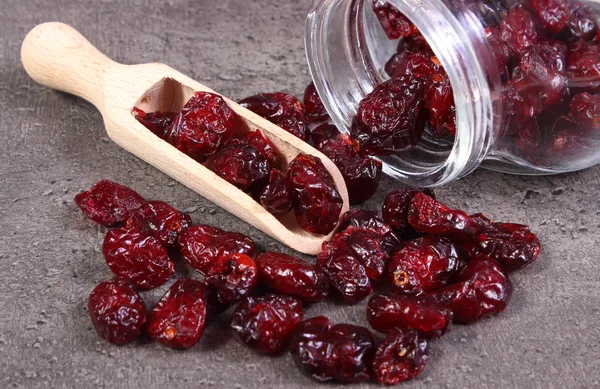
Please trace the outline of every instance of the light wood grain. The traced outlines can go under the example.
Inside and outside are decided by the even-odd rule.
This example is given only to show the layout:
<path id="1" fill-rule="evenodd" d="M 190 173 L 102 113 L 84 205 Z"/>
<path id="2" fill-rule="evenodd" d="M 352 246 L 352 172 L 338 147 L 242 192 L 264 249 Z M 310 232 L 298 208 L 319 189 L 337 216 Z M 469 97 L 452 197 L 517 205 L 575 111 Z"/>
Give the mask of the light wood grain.
<path id="1" fill-rule="evenodd" d="M 205 167 L 150 132 L 133 117 L 132 109 L 136 106 L 148 111 L 156 109 L 179 109 L 195 91 L 216 92 L 164 64 L 123 65 L 110 60 L 89 43 L 82 35 L 68 25 L 53 22 L 39 25 L 29 32 L 23 43 L 21 51 L 22 62 L 28 74 L 37 82 L 46 86 L 76 95 L 94 104 L 103 116 L 108 136 L 117 144 L 233 214 L 297 251 L 313 255 L 319 253 L 323 241 L 330 239 L 332 234 L 324 236 L 310 234 L 299 227 L 292 213 L 276 218 L 245 193 L 222 179 Z M 342 176 L 331 160 L 309 145 L 282 129 L 223 96 L 248 129 L 259 129 L 283 152 L 287 163 L 300 153 L 312 154 L 320 158 L 333 177 L 343 199 L 344 204 L 341 215 L 349 209 L 347 190 Z"/>

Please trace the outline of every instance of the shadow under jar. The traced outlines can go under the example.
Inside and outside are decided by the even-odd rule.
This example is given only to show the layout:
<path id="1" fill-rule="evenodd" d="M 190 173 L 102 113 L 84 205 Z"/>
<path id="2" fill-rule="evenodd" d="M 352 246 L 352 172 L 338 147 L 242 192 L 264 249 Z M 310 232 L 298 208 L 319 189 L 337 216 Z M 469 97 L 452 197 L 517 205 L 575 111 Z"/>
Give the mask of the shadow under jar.
<path id="1" fill-rule="evenodd" d="M 379 157 L 384 163 L 384 173 L 413 186 L 429 187 L 442 185 L 465 176 L 479 166 L 508 173 L 531 175 L 555 174 L 583 169 L 600 163 L 600 38 L 597 27 L 600 4 L 567 0 L 559 2 L 564 16 L 561 24 L 548 27 L 535 9 L 546 9 L 550 1 L 530 0 L 518 1 L 476 0 L 389 0 L 388 2 L 410 20 L 426 40 L 449 79 L 453 90 L 457 130 L 453 136 L 437 137 L 427 124 L 418 144 Z M 360 102 L 379 85 L 391 78 L 384 69 L 390 58 L 403 50 L 403 38 L 389 40 L 373 9 L 373 0 L 315 0 L 306 22 L 306 51 L 314 83 L 334 123 L 343 131 L 350 132 Z M 523 43 L 525 34 L 536 35 Z M 523 31 L 529 25 L 534 31 Z M 521 40 L 516 45 L 511 39 Z"/>

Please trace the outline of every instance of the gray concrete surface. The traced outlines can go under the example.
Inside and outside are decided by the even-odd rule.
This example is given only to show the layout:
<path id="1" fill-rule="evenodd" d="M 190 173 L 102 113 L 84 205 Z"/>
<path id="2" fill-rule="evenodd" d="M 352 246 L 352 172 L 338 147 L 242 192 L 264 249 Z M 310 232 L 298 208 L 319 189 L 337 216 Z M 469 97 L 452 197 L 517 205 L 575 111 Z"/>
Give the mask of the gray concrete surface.
<path id="1" fill-rule="evenodd" d="M 0 387 L 81 388 L 97 387 L 116 388 L 299 388 L 317 385 L 297 371 L 288 355 L 275 358 L 256 355 L 232 340 L 226 328 L 227 316 L 212 321 L 199 345 L 188 351 L 174 351 L 144 340 L 121 348 L 103 342 L 96 336 L 85 309 L 88 294 L 98 282 L 112 277 L 99 250 L 105 231 L 83 217 L 73 202 L 74 195 L 104 177 L 132 186 L 146 197 L 165 200 L 190 213 L 195 221 L 217 225 L 251 235 L 263 249 L 286 250 L 280 245 L 124 151 L 107 139 L 100 115 L 87 102 L 38 86 L 26 76 L 19 62 L 19 45 L 29 29 L 39 22 L 58 20 L 72 24 L 109 56 L 125 63 L 162 61 L 236 99 L 259 91 L 285 90 L 300 95 L 309 78 L 303 52 L 303 22 L 309 1 L 273 0 L 170 0 L 159 2 L 136 0 L 27 0 L 2 4 L 0 19 L 0 293 Z M 403 388 L 588 388 L 600 386 L 600 258 L 598 253 L 600 166 L 577 173 L 551 177 L 515 177 L 482 170 L 439 191 L 439 197 L 450 205 L 483 212 L 499 220 L 528 223 L 539 235 L 544 247 L 539 262 L 512 277 L 515 288 L 512 302 L 506 313 L 469 327 L 457 326 L 442 339 L 434 342 L 432 360 L 423 375 Z M 329 303 L 307 308 L 306 316 L 327 314 L 335 321 L 365 324 L 364 303 L 351 308 Z M 375 209 L 395 183 L 386 179 L 379 193 L 365 206 Z M 151 306 L 166 288 L 143 295 Z M 375 387 L 366 383 L 348 387 Z"/>

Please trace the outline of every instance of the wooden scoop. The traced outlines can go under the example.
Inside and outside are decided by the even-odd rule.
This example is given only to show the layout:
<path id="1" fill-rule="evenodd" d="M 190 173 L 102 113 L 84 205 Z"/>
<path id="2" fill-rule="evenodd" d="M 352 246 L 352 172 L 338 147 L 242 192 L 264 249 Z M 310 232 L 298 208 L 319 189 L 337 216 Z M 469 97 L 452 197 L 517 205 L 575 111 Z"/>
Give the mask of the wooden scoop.
<path id="1" fill-rule="evenodd" d="M 327 236 L 314 235 L 303 230 L 299 227 L 292 212 L 277 218 L 267 211 L 247 194 L 227 182 L 205 167 L 156 136 L 136 120 L 132 111 L 135 106 L 146 112 L 161 111 L 179 111 L 195 91 L 216 92 L 163 64 L 122 65 L 111 60 L 101 53 L 73 28 L 61 23 L 53 22 L 39 25 L 29 32 L 23 43 L 21 52 L 22 62 L 28 74 L 40 84 L 78 96 L 92 103 L 102 114 L 108 135 L 114 142 L 221 207 L 295 250 L 303 253 L 315 255 L 320 251 L 322 242 L 331 238 L 331 234 Z M 258 129 L 277 146 L 288 163 L 300 153 L 312 154 L 319 157 L 333 177 L 344 203 L 341 215 L 349 209 L 347 190 L 342 176 L 331 160 L 309 145 L 284 130 L 224 97 L 225 101 L 240 118 L 240 125 L 246 126 L 248 130 Z"/>

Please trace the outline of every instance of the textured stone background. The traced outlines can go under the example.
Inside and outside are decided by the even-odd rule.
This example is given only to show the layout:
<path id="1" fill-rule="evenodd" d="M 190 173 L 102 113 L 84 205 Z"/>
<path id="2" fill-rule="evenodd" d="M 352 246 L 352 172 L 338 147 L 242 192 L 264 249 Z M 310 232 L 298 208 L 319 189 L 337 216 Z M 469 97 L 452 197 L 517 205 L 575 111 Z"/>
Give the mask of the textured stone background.
<path id="1" fill-rule="evenodd" d="M 144 341 L 118 348 L 98 339 L 86 312 L 87 295 L 99 281 L 112 277 L 99 251 L 105 230 L 84 218 L 72 201 L 75 194 L 106 177 L 131 186 L 148 198 L 162 199 L 191 213 L 194 221 L 218 225 L 250 235 L 263 249 L 286 250 L 280 245 L 114 145 L 106 138 L 100 114 L 87 102 L 38 86 L 24 73 L 19 60 L 20 43 L 29 29 L 44 21 L 58 20 L 72 24 L 109 56 L 124 63 L 162 61 L 236 99 L 258 92 L 280 90 L 300 94 L 309 79 L 303 51 L 303 24 L 309 1 L 283 0 L 170 0 L 159 2 L 137 0 L 26 0 L 3 5 L 0 20 L 0 257 L 0 387 L 36 387 L 183 388 L 196 387 L 255 388 L 302 388 L 314 383 L 297 371 L 288 355 L 274 358 L 255 355 L 229 337 L 224 316 L 211 323 L 199 345 L 183 353 Z M 597 388 L 600 380 L 600 258 L 598 254 L 600 166 L 579 173 L 550 177 L 515 177 L 482 170 L 439 191 L 439 197 L 450 205 L 483 212 L 496 219 L 530 224 L 544 244 L 540 262 L 514 275 L 514 297 L 507 312 L 469 327 L 457 326 L 444 338 L 433 343 L 432 361 L 422 376 L 404 388 Z M 330 303 L 307 308 L 307 316 L 327 314 L 336 322 L 344 321 L 365 324 L 364 303 L 350 308 Z M 368 207 L 375 209 L 395 183 L 387 179 Z M 143 296 L 152 305 L 166 288 Z M 364 383 L 353 387 L 372 387 Z"/>

